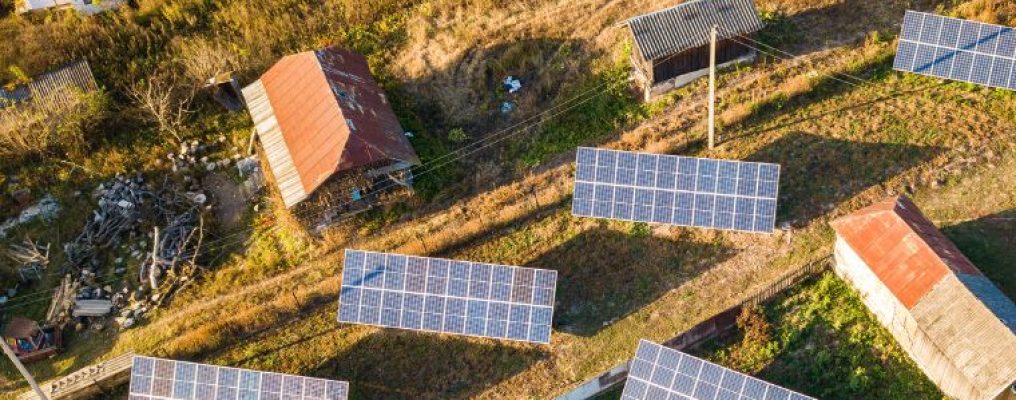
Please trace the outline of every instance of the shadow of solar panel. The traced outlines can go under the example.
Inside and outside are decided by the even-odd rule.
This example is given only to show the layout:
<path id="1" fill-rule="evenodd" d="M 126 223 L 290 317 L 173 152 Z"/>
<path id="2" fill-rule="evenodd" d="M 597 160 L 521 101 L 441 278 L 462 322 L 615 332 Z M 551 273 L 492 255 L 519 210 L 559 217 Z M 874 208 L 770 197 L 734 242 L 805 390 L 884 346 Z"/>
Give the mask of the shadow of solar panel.
<path id="1" fill-rule="evenodd" d="M 348 383 L 346 382 L 202 364 L 139 356 L 135 356 L 132 361 L 129 394 L 129 400 L 311 400 L 344 400 L 348 398 Z"/>
<path id="2" fill-rule="evenodd" d="M 990 87 L 1016 90 L 1016 30 L 1006 27 L 907 10 L 904 20 L 899 44 L 893 66 L 896 70 L 973 83 Z"/>
<path id="3" fill-rule="evenodd" d="M 338 313 L 338 322 L 513 340 L 546 344 L 550 342 L 552 319 L 557 279 L 557 271 L 472 262 L 361 251 L 346 249 Z"/>
<path id="4" fill-rule="evenodd" d="M 727 368 L 642 339 L 631 362 L 622 395 L 622 400 L 662 399 L 680 399 L 703 400 L 725 399 L 744 400 L 805 400 L 813 398 L 763 381 Z"/>
<path id="5" fill-rule="evenodd" d="M 721 160 L 609 150 L 582 147 L 577 150 L 576 173 L 572 209 L 573 215 L 580 216 L 750 232 L 772 232 L 774 229 L 780 167 L 776 164 Z"/>

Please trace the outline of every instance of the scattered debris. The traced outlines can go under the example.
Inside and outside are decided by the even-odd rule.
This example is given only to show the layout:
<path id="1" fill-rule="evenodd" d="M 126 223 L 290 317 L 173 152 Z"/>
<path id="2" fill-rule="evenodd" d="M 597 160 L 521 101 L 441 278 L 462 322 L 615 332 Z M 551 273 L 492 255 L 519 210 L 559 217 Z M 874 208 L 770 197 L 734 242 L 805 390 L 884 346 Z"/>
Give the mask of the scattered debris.
<path id="1" fill-rule="evenodd" d="M 50 326 L 42 327 L 35 321 L 21 317 L 14 317 L 7 325 L 4 331 L 2 340 L 9 342 L 15 354 L 18 359 L 25 362 L 38 360 L 50 357 L 59 350 L 61 343 L 60 330 Z"/>
<path id="2" fill-rule="evenodd" d="M 503 84 L 505 89 L 508 93 L 513 94 L 519 91 L 522 87 L 521 81 L 513 76 L 509 75 L 504 79 Z"/>
<path id="3" fill-rule="evenodd" d="M 104 299 L 84 299 L 75 302 L 72 312 L 72 317 L 101 317 L 109 315 L 113 310 L 113 306 L 112 301 Z"/>
<path id="4" fill-rule="evenodd" d="M 182 180 L 189 183 L 186 188 L 167 176 L 160 185 L 153 186 L 139 174 L 131 178 L 121 175 L 99 185 L 93 193 L 97 206 L 86 221 L 81 233 L 72 241 L 64 244 L 66 261 L 61 270 L 67 273 L 54 295 L 46 322 L 56 326 L 62 326 L 74 319 L 76 326 L 96 328 L 95 319 L 108 316 L 120 310 L 127 311 L 132 323 L 116 322 L 122 328 L 131 327 L 144 312 L 160 305 L 188 281 L 195 270 L 203 233 L 202 210 L 209 199 L 191 176 L 184 176 Z M 126 286 L 118 291 L 99 280 L 110 257 L 110 253 L 128 255 L 139 264 L 140 286 L 136 295 Z M 124 276 L 128 270 L 124 256 L 117 256 L 111 264 L 114 276 Z M 203 147 L 193 141 L 181 147 L 183 158 L 191 160 Z M 144 234 L 149 229 L 153 229 L 151 234 Z"/>
<path id="5" fill-rule="evenodd" d="M 203 87 L 210 90 L 212 98 L 229 110 L 235 112 L 243 109 L 244 104 L 240 86 L 236 78 L 232 72 L 225 72 L 214 76 L 208 79 Z"/>
<path id="6" fill-rule="evenodd" d="M 55 199 L 51 196 L 47 194 L 36 203 L 26 208 L 16 217 L 9 219 L 0 225 L 0 238 L 4 238 L 9 230 L 19 225 L 28 223 L 40 219 L 47 222 L 52 221 L 58 214 L 61 208 Z"/>
<path id="7" fill-rule="evenodd" d="M 49 263 L 50 244 L 42 245 L 26 238 L 22 244 L 12 244 L 7 252 L 8 257 L 21 265 L 17 269 L 22 282 L 27 282 L 34 279 L 41 280 L 41 271 L 47 268 Z"/>
<path id="8" fill-rule="evenodd" d="M 240 175 L 244 180 L 243 185 L 247 192 L 248 196 L 252 197 L 261 191 L 265 185 L 265 179 L 261 169 L 259 161 L 257 156 L 252 156 L 240 159 L 237 163 L 237 167 Z"/>
<path id="9" fill-rule="evenodd" d="M 502 102 L 501 107 L 500 109 L 502 114 L 507 114 L 511 112 L 514 108 L 514 103 L 509 101 L 504 101 L 506 102 Z"/>

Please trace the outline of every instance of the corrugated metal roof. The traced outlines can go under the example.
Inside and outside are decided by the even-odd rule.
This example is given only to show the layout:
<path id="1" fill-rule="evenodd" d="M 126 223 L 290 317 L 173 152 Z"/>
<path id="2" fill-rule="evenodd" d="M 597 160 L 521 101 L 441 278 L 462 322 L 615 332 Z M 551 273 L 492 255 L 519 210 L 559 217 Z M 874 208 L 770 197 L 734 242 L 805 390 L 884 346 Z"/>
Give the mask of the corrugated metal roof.
<path id="1" fill-rule="evenodd" d="M 30 83 L 17 86 L 11 90 L 0 88 L 0 108 L 6 107 L 29 101 L 35 106 L 46 109 L 53 108 L 61 103 L 74 102 L 74 97 L 78 92 L 90 92 L 98 90 L 98 86 L 86 60 L 79 60 L 55 70 L 33 77 Z"/>
<path id="2" fill-rule="evenodd" d="M 285 56 L 266 72 L 259 81 L 242 90 L 249 103 L 263 100 L 264 105 L 249 104 L 248 108 L 265 146 L 268 160 L 287 207 L 302 201 L 336 172 L 361 167 L 388 160 L 419 164 L 418 159 L 403 131 L 382 90 L 372 78 L 365 57 L 337 47 L 332 47 Z"/>
<path id="3" fill-rule="evenodd" d="M 719 25 L 718 37 L 723 38 L 748 34 L 762 29 L 763 23 L 752 0 L 692 0 L 671 8 L 632 18 L 627 24 L 631 30 L 643 59 L 650 60 L 668 56 L 708 44 L 712 26 Z"/>
<path id="4" fill-rule="evenodd" d="M 244 97 L 258 133 L 273 177 L 287 208 L 292 206 L 305 199 L 309 195 L 305 190 L 286 143 L 261 80 L 260 79 L 242 90 Z"/>
<path id="5" fill-rule="evenodd" d="M 840 239 L 847 243 L 864 263 L 908 310 L 917 322 L 918 326 L 965 376 L 982 392 L 995 394 L 1016 380 L 1016 330 L 1016 305 L 976 268 L 945 235 L 940 232 L 908 198 L 902 196 L 884 201 L 830 222 Z"/>
<path id="6" fill-rule="evenodd" d="M 831 222 L 832 227 L 851 247 L 904 305 L 910 309 L 948 273 L 962 273 L 980 275 L 979 271 L 931 222 L 927 220 L 910 200 L 903 196 L 886 200 Z"/>

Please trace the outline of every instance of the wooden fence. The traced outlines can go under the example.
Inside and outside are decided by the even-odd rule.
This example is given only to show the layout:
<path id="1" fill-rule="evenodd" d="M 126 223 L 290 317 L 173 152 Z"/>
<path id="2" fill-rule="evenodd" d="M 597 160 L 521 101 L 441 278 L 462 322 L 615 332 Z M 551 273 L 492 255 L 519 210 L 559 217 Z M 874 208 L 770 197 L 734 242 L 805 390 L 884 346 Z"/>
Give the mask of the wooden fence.
<path id="1" fill-rule="evenodd" d="M 88 366 L 66 376 L 42 385 L 41 388 L 50 400 L 77 399 L 84 399 L 107 391 L 128 381 L 133 357 L 133 353 L 126 353 L 108 360 Z M 18 396 L 18 400 L 39 400 L 37 395 L 31 390 Z"/>
<path id="2" fill-rule="evenodd" d="M 819 274 L 830 266 L 831 257 L 825 257 L 795 268 L 750 296 L 741 302 L 719 313 L 664 342 L 665 346 L 679 350 L 692 348 L 718 336 L 736 327 L 737 317 L 747 308 L 768 302 L 786 290 L 809 278 Z M 625 381 L 627 377 L 629 362 L 627 361 L 608 370 L 585 382 L 567 393 L 557 397 L 557 400 L 586 400 L 604 393 Z"/>

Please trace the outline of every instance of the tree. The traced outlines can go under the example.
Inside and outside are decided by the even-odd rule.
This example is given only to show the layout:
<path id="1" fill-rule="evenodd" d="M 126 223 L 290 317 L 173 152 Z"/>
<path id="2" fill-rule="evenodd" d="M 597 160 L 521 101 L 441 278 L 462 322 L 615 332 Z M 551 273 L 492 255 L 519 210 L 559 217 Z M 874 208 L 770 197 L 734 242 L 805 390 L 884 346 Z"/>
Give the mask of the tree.
<path id="1" fill-rule="evenodd" d="M 176 74 L 164 72 L 152 74 L 148 79 L 138 81 L 127 88 L 127 94 L 139 109 L 149 122 L 153 123 L 160 133 L 172 136 L 176 144 L 183 143 L 182 130 L 186 117 L 190 112 L 189 107 L 194 97 L 196 86 L 179 84 Z"/>

